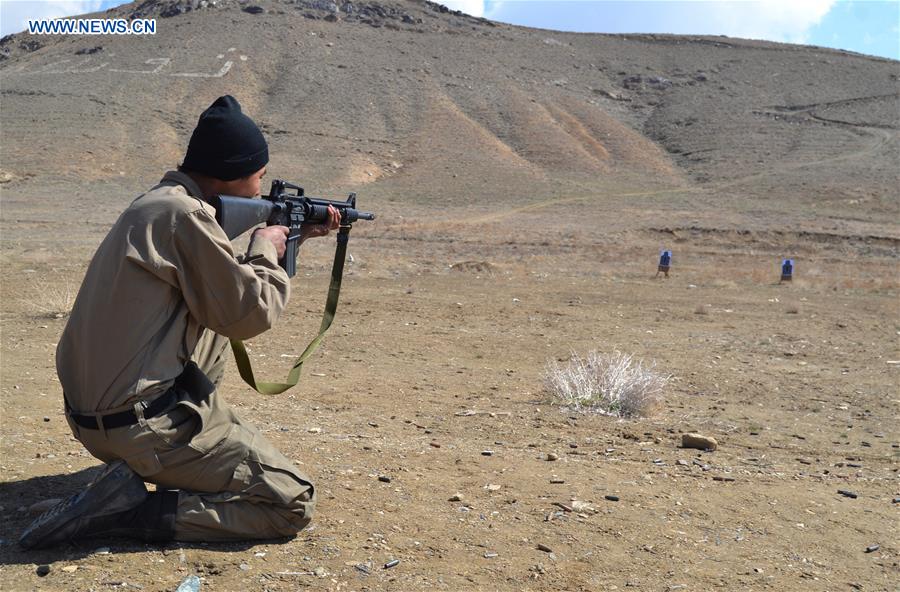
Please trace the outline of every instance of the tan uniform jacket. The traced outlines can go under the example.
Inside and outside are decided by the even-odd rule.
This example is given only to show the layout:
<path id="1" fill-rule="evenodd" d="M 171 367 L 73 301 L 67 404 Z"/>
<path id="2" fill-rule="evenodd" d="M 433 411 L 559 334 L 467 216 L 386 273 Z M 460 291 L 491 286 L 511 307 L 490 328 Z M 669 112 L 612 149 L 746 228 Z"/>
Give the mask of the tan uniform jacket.
<path id="1" fill-rule="evenodd" d="M 137 198 L 122 214 L 99 247 L 89 267 L 57 349 L 57 372 L 66 397 L 73 410 L 86 413 L 115 409 L 166 391 L 189 360 L 205 327 L 228 338 L 248 339 L 269 329 L 281 313 L 289 296 L 289 278 L 277 263 L 276 247 L 266 239 L 254 240 L 242 260 L 235 258 L 231 243 L 215 220 L 215 209 L 200 198 L 201 192 L 191 178 L 179 172 L 168 172 L 158 186 Z"/>

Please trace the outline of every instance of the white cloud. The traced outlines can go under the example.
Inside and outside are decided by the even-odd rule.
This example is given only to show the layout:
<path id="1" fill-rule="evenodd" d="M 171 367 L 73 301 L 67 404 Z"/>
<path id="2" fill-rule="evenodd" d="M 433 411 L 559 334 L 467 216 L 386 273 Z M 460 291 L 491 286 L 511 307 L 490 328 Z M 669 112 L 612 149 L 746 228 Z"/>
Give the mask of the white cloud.
<path id="1" fill-rule="evenodd" d="M 103 0 L 0 0 L 0 36 L 25 30 L 29 19 L 50 19 L 77 15 L 94 12 L 100 9 Z"/>
<path id="2" fill-rule="evenodd" d="M 820 22 L 836 3 L 836 0 L 794 0 L 787 2 L 783 0 L 758 0 L 750 2 L 712 2 L 702 4 L 709 9 L 709 18 L 704 28 L 716 30 L 718 34 L 740 37 L 799 43 L 807 42 L 810 29 Z"/>
<path id="3" fill-rule="evenodd" d="M 440 3 L 443 4 L 452 10 L 458 10 L 467 14 L 478 17 L 484 16 L 484 0 L 436 0 Z"/>

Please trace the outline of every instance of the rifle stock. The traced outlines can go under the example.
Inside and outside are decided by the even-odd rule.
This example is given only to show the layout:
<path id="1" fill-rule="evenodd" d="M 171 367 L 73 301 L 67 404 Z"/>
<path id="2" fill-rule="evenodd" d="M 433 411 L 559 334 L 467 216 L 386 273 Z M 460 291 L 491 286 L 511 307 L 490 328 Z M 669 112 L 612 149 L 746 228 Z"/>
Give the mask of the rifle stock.
<path id="1" fill-rule="evenodd" d="M 216 219 L 231 241 L 256 225 L 268 222 L 276 205 L 267 200 L 220 195 L 213 198 L 212 203 L 216 210 Z"/>

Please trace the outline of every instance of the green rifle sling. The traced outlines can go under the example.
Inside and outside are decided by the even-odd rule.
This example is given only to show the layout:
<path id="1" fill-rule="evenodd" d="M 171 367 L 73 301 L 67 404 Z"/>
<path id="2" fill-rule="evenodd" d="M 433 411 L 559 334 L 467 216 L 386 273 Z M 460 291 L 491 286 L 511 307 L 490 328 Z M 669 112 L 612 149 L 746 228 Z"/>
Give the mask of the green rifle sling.
<path id="1" fill-rule="evenodd" d="M 331 325 L 334 318 L 338 302 L 349 235 L 350 226 L 341 226 L 337 236 L 337 243 L 326 304 L 318 335 L 313 339 L 294 363 L 284 382 L 256 382 L 247 352 L 242 341 L 234 339 L 230 341 L 240 375 L 248 385 L 261 394 L 280 394 L 293 387 L 298 383 L 303 364 L 318 347 L 326 332 Z"/>

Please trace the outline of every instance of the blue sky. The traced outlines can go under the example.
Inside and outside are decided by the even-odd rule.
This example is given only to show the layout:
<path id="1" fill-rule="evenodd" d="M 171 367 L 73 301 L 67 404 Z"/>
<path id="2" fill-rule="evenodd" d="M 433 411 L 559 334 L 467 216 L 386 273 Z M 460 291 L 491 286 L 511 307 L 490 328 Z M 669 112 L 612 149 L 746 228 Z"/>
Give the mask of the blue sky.
<path id="1" fill-rule="evenodd" d="M 583 32 L 636 33 L 713 34 L 833 47 L 900 60 L 900 0 L 605 0 L 445 0 L 449 7 L 502 22 L 541 28 Z M 108 8 L 123 3 L 118 0 L 0 0 L 0 36 L 23 30 L 27 18 L 50 18 L 80 14 Z"/>

